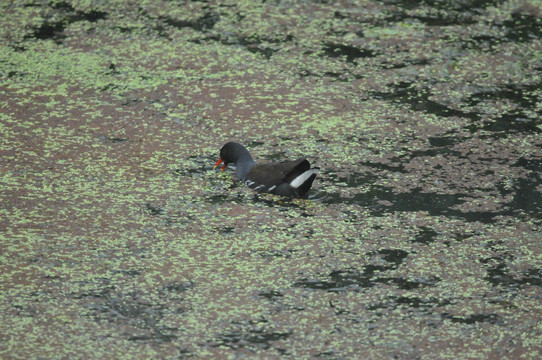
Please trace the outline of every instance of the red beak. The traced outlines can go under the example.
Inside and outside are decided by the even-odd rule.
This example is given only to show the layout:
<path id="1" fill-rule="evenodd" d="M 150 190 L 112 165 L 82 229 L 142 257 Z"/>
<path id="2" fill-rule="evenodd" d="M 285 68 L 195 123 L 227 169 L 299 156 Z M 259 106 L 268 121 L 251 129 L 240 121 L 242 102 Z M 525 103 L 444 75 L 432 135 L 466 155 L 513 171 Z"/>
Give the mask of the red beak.
<path id="1" fill-rule="evenodd" d="M 213 169 L 220 165 L 222 163 L 222 159 L 220 157 L 214 166 Z M 226 164 L 223 164 L 222 168 L 221 168 L 223 172 L 225 170 Z"/>

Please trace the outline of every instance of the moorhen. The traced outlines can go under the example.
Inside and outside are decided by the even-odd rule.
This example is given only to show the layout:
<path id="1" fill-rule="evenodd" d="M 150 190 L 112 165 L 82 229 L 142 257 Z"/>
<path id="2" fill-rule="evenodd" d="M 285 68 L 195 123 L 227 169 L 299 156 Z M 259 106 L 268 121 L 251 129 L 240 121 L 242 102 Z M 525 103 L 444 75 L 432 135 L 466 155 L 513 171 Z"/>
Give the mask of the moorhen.
<path id="1" fill-rule="evenodd" d="M 226 166 L 231 163 L 236 165 L 236 176 L 240 179 L 248 186 L 254 190 L 284 196 L 302 198 L 306 197 L 320 168 L 310 168 L 310 162 L 305 158 L 301 158 L 296 160 L 277 163 L 261 164 L 256 164 L 248 151 L 243 145 L 233 142 L 228 142 L 220 149 L 220 156 L 214 167 L 215 168 L 223 162 L 222 170 L 224 171 Z"/>

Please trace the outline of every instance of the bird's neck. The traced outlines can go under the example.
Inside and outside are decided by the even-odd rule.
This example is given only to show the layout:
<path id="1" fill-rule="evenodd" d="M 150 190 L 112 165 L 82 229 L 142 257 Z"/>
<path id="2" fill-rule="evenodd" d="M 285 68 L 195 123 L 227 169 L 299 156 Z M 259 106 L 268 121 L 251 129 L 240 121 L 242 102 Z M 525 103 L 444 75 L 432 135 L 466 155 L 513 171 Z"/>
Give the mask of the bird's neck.
<path id="1" fill-rule="evenodd" d="M 245 181 L 247 175 L 250 170 L 250 168 L 254 165 L 254 161 L 250 155 L 248 155 L 248 158 L 244 158 L 237 161 L 236 166 L 236 173 L 237 177 Z"/>

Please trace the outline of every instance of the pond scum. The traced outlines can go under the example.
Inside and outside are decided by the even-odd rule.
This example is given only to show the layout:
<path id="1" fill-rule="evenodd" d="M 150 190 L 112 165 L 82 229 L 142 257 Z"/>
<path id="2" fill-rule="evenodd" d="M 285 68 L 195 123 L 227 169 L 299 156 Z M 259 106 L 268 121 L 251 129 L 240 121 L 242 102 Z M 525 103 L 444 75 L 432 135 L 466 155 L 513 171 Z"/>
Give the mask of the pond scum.
<path id="1" fill-rule="evenodd" d="M 129 359 L 238 358 L 345 359 L 533 359 L 542 358 L 541 245 L 541 110 L 542 8 L 538 1 L 485 1 L 217 2 L 53 0 L 1 3 L 0 52 L 0 355 L 2 359 L 80 358 Z M 220 147 L 228 141 L 244 142 L 257 160 L 280 161 L 304 156 L 321 169 L 308 200 L 292 200 L 255 193 L 236 181 L 232 171 L 212 171 Z"/>

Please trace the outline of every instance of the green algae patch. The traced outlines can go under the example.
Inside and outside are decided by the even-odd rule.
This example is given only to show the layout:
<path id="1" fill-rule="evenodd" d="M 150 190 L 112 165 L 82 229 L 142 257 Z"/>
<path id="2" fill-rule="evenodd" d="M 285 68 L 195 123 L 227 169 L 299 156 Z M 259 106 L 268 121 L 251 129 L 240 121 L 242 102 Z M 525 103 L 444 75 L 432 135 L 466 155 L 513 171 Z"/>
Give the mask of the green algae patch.
<path id="1" fill-rule="evenodd" d="M 0 353 L 2 358 L 344 358 L 539 358 L 541 354 L 541 170 L 540 5 L 530 1 L 490 2 L 355 2 L 344 4 L 321 2 L 137 2 L 92 0 L 6 3 L 0 6 L 5 15 L 0 32 Z M 257 161 L 278 161 L 306 157 L 321 169 L 308 199 L 288 199 L 252 192 L 228 171 L 213 170 L 221 145 L 231 140 L 245 143 Z"/>

